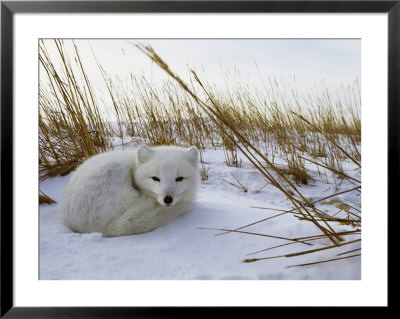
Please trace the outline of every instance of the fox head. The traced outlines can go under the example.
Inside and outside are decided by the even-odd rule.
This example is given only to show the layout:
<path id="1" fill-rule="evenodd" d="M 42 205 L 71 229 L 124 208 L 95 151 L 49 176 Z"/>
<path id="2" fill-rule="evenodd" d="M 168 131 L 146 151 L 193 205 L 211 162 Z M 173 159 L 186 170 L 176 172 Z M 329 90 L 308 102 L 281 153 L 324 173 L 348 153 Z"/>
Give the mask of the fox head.
<path id="1" fill-rule="evenodd" d="M 153 198 L 162 206 L 167 207 L 172 207 L 181 201 L 189 201 L 193 200 L 199 181 L 199 173 L 198 169 L 199 153 L 196 147 L 185 148 L 173 146 L 168 146 L 150 147 L 142 145 L 137 148 L 136 163 L 136 169 L 134 175 L 135 183 L 139 189 Z"/>

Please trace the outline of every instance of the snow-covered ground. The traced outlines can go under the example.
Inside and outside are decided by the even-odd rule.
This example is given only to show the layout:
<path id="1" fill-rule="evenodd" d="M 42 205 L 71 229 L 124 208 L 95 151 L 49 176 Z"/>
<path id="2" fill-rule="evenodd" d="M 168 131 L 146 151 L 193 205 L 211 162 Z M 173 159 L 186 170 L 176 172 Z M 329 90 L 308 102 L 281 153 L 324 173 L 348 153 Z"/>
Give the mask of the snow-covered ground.
<path id="1" fill-rule="evenodd" d="M 290 213 L 241 229 L 242 233 L 232 233 L 216 236 L 224 231 L 203 228 L 226 229 L 235 229 L 278 214 L 292 208 L 290 201 L 279 191 L 271 185 L 241 156 L 243 163 L 242 168 L 228 167 L 224 162 L 224 154 L 222 150 L 207 149 L 204 155 L 205 166 L 209 168 L 208 179 L 202 183 L 194 210 L 174 221 L 149 233 L 115 238 L 103 238 L 100 233 L 84 234 L 74 233 L 64 225 L 60 217 L 59 207 L 62 200 L 62 192 L 72 173 L 66 176 L 48 179 L 40 183 L 40 189 L 58 203 L 51 205 L 40 205 L 40 280 L 77 279 L 119 279 L 123 280 L 156 279 L 244 280 L 271 279 L 361 279 L 361 256 L 331 262 L 300 267 L 287 267 L 289 266 L 348 256 L 361 253 L 358 251 L 337 256 L 341 253 L 360 248 L 360 242 L 333 249 L 328 249 L 305 255 L 262 260 L 250 263 L 242 262 L 248 258 L 260 258 L 325 247 L 333 244 L 327 239 L 314 240 L 307 245 L 303 243 L 296 243 L 253 254 L 252 253 L 275 246 L 290 243 L 289 239 L 322 234 L 320 230 L 309 221 L 300 220 Z M 305 197 L 312 201 L 355 187 L 346 181 L 339 185 L 325 183 L 324 176 L 315 175 L 309 185 L 298 185 L 299 189 Z M 334 198 L 359 206 L 361 193 L 353 191 Z M 327 203 L 317 204 L 320 209 L 332 214 L 338 211 L 337 200 Z M 336 231 L 345 231 L 354 230 L 350 226 L 334 225 Z M 344 162 L 343 167 L 350 174 L 355 174 L 354 166 Z M 247 192 L 228 183 L 237 184 L 234 177 L 248 188 Z M 345 236 L 346 241 L 358 239 L 359 235 Z M 262 209 L 253 207 L 277 208 L 277 211 Z M 257 233 L 261 235 L 248 234 L 244 232 Z"/>

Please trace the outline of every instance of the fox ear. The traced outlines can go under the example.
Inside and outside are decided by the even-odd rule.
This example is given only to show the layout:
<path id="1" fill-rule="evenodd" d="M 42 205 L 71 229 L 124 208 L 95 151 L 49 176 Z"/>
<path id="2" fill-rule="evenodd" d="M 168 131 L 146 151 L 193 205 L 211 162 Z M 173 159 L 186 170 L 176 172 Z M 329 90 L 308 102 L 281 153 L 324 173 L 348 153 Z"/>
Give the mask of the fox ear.
<path id="1" fill-rule="evenodd" d="M 196 165 L 198 164 L 199 158 L 199 153 L 198 149 L 194 146 L 191 146 L 186 152 L 185 157 L 191 164 Z"/>
<path id="2" fill-rule="evenodd" d="M 151 158 L 154 151 L 149 147 L 145 145 L 140 145 L 137 150 L 137 158 L 139 163 L 143 163 L 147 161 Z"/>

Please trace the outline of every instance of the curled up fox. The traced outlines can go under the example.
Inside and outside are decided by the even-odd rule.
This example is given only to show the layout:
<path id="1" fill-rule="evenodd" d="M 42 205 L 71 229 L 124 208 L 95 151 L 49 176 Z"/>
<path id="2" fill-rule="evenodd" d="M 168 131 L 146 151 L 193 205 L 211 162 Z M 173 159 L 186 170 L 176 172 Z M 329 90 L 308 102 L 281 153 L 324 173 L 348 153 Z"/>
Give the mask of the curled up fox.
<path id="1" fill-rule="evenodd" d="M 84 162 L 72 175 L 65 189 L 62 204 L 62 216 L 66 225 L 75 232 L 82 233 L 100 232 L 105 237 L 114 237 L 147 232 L 165 224 L 190 210 L 199 184 L 199 173 L 198 169 L 199 153 L 197 147 L 185 148 L 174 146 L 166 146 L 150 147 L 142 145 L 135 149 L 120 151 L 112 151 L 96 155 Z"/>

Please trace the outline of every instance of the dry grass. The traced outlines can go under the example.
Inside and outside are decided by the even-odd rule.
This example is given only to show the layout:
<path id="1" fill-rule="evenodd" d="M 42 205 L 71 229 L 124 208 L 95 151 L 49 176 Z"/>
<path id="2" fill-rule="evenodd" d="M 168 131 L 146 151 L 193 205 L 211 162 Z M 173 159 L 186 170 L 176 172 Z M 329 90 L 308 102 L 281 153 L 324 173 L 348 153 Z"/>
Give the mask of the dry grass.
<path id="1" fill-rule="evenodd" d="M 62 40 L 55 40 L 55 44 L 59 53 L 62 69 L 58 69 L 48 54 L 44 42 L 40 42 L 40 51 L 39 60 L 47 76 L 48 83 L 41 82 L 39 93 L 40 104 L 39 123 L 39 139 L 40 171 L 42 179 L 49 177 L 66 174 L 75 168 L 85 159 L 98 153 L 106 151 L 111 147 L 110 139 L 112 132 L 99 112 L 99 108 L 90 82 L 85 72 L 79 56 L 78 50 L 75 46 L 75 61 L 78 66 L 84 81 L 79 83 L 68 57 L 65 53 Z"/>
<path id="2" fill-rule="evenodd" d="M 332 244 L 323 250 L 341 247 L 356 241 L 346 241 L 333 227 L 331 222 L 341 224 L 345 223 L 355 227 L 362 221 L 357 214 L 358 220 L 336 218 L 337 214 L 330 216 L 318 209 L 299 191 L 294 182 L 287 178 L 285 174 L 269 160 L 257 145 L 257 141 L 248 138 L 240 122 L 233 119 L 239 117 L 237 113 L 227 112 L 225 104 L 216 99 L 214 94 L 210 93 L 194 71 L 192 71 L 195 80 L 204 91 L 207 101 L 202 100 L 180 77 L 173 72 L 151 47 L 138 45 L 139 49 L 156 63 L 180 85 L 194 100 L 214 123 L 223 134 L 223 137 L 228 138 L 267 180 L 287 197 L 294 206 L 294 213 L 298 218 L 313 223 Z M 343 121 L 343 114 L 340 114 L 341 121 L 337 121 L 337 116 L 332 112 L 322 113 L 321 109 L 309 119 L 292 111 L 284 113 L 275 107 L 272 113 L 276 120 L 273 124 L 277 127 L 271 131 L 281 148 L 287 148 L 282 154 L 295 165 L 291 167 L 294 175 L 299 168 L 304 168 L 304 164 L 299 161 L 299 153 L 305 154 L 307 147 L 317 139 L 323 138 L 328 147 L 331 156 L 330 160 L 325 162 L 327 167 L 335 167 L 335 171 L 341 171 L 340 162 L 346 159 L 354 162 L 357 166 L 361 167 L 359 161 L 340 145 L 343 144 L 343 136 L 353 142 L 353 154 L 359 153 L 354 142 L 357 137 L 350 136 L 351 132 L 347 123 Z M 322 249 L 316 249 L 308 251 L 301 251 L 290 256 L 296 256 L 319 251 Z M 254 259 L 250 261 L 262 260 L 281 257 L 281 255 Z M 234 230 L 218 229 L 229 232 L 249 233 L 239 230 Z M 253 235 L 268 236 L 270 235 L 250 233 Z M 296 148 L 299 143 L 301 148 Z"/>
<path id="3" fill-rule="evenodd" d="M 208 180 L 209 176 L 209 174 L 208 174 L 211 168 L 209 166 L 205 166 L 205 163 L 203 162 L 201 162 L 201 166 L 200 173 L 201 181 L 203 181 L 203 182 L 207 180 Z"/>
<path id="4" fill-rule="evenodd" d="M 41 191 L 39 189 L 39 202 L 40 206 L 42 204 L 53 204 L 57 202 L 51 198 Z"/>
<path id="5" fill-rule="evenodd" d="M 241 190 L 246 193 L 248 192 L 248 186 L 244 183 L 240 181 L 231 173 L 231 175 L 235 181 L 237 183 L 234 183 L 223 179 L 221 180 Z"/>

